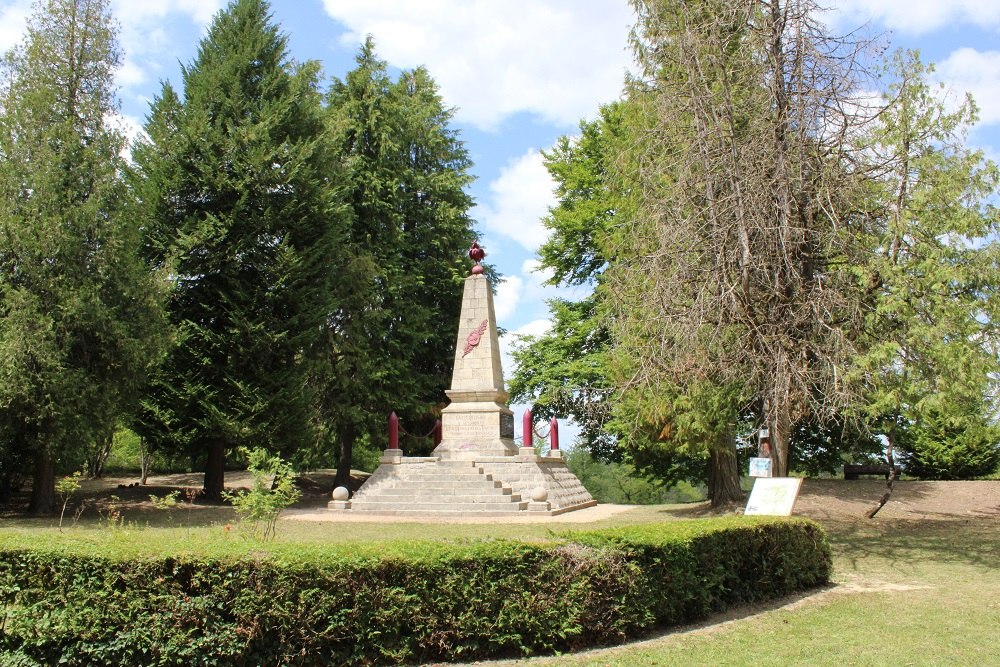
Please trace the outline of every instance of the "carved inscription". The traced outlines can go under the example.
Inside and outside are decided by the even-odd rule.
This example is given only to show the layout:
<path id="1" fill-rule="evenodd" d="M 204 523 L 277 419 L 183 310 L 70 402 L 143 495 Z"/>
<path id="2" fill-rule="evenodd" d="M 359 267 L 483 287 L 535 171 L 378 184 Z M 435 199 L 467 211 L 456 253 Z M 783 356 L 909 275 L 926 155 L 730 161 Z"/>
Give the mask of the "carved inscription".
<path id="1" fill-rule="evenodd" d="M 484 319 L 478 327 L 469 333 L 463 353 L 463 357 L 467 356 L 468 354 L 478 346 L 483 335 L 488 327 L 488 320 Z"/>
<path id="2" fill-rule="evenodd" d="M 455 415 L 444 424 L 446 439 L 462 441 L 468 440 L 477 441 L 485 438 L 496 437 L 497 422 L 496 414 L 469 414 Z"/>

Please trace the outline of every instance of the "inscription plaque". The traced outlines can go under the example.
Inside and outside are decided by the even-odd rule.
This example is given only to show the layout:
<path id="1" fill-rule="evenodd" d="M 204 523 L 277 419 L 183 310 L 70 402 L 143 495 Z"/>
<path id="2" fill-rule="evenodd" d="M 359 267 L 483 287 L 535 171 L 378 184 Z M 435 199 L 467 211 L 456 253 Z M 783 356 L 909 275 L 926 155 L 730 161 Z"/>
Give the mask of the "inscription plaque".
<path id="1" fill-rule="evenodd" d="M 514 418 L 512 414 L 500 413 L 500 436 L 504 438 L 514 439 Z"/>
<path id="2" fill-rule="evenodd" d="M 467 414 L 444 415 L 444 430 L 446 438 L 450 440 L 477 440 L 489 436 L 490 431 L 497 428 L 497 424 L 495 414 L 487 414 L 465 413 Z"/>

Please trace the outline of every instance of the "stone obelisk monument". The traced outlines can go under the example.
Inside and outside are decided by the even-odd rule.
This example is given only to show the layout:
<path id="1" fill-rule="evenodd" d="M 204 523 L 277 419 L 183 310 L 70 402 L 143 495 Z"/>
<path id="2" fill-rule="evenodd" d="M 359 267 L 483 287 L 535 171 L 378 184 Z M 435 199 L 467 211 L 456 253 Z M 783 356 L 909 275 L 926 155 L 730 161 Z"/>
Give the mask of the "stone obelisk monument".
<path id="1" fill-rule="evenodd" d="M 378 468 L 350 500 L 345 489 L 336 489 L 329 509 L 396 514 L 508 515 L 514 513 L 553 515 L 597 504 L 566 466 L 559 451 L 541 457 L 532 447 L 520 448 L 514 443 L 514 415 L 507 405 L 491 287 L 480 264 L 486 253 L 475 242 L 468 255 L 476 263 L 465 282 L 451 386 L 446 392 L 451 402 L 442 412 L 442 439 L 429 457 L 408 457 L 399 449 L 385 449 Z"/>
<path id="2" fill-rule="evenodd" d="M 432 453 L 444 459 L 458 459 L 473 460 L 484 457 L 508 456 L 518 454 L 518 449 L 514 442 L 514 414 L 507 406 L 508 395 L 505 389 L 491 288 L 480 263 L 485 253 L 475 243 L 469 254 L 476 262 L 471 275 L 465 279 L 461 316 L 455 353 L 451 387 L 446 393 L 451 402 L 442 412 L 442 440 Z"/>

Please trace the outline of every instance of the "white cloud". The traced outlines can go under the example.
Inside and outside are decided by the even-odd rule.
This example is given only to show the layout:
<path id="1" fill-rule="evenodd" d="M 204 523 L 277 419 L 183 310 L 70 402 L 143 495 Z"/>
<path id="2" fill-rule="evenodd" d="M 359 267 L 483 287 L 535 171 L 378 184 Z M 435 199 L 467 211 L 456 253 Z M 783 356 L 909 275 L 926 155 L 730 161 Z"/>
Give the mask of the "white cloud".
<path id="1" fill-rule="evenodd" d="M 554 192 L 555 184 L 544 165 L 542 154 L 532 149 L 521 156 L 512 160 L 502 169 L 499 177 L 489 185 L 489 203 L 478 205 L 473 215 L 483 223 L 489 232 L 515 240 L 527 250 L 534 251 L 545 241 L 548 233 L 541 221 L 556 202 Z"/>
<path id="2" fill-rule="evenodd" d="M 16 46 L 22 39 L 28 18 L 31 12 L 31 0 L 19 0 L 11 3 L 6 3 L 0 10 L 0 52 L 4 52 Z"/>
<path id="3" fill-rule="evenodd" d="M 972 94 L 980 110 L 980 121 L 983 125 L 1000 123 L 1000 51 L 981 52 L 970 48 L 962 48 L 953 52 L 943 61 L 937 65 L 936 78 L 943 82 L 953 95 L 964 96 L 965 91 Z"/>
<path id="4" fill-rule="evenodd" d="M 447 103 L 458 107 L 456 119 L 484 129 L 494 129 L 505 118 L 520 111 L 538 114 L 546 121 L 573 127 L 581 117 L 595 115 L 597 101 L 610 101 L 618 97 L 631 57 L 627 49 L 627 35 L 634 18 L 626 1 L 588 0 L 426 0 L 418 3 L 411 0 L 323 0 L 327 14 L 350 29 L 344 43 L 357 44 L 368 34 L 374 35 L 379 55 L 403 69 L 426 65 L 436 80 Z"/>
<path id="5" fill-rule="evenodd" d="M 836 11 L 844 21 L 854 24 L 872 21 L 877 22 L 890 29 L 911 35 L 922 35 L 949 25 L 960 24 L 970 24 L 985 28 L 1000 28 L 1000 4 L 994 0 L 880 0 L 835 0 Z"/>
<path id="6" fill-rule="evenodd" d="M 494 296 L 494 306 L 496 321 L 501 324 L 515 313 L 516 309 L 521 297 L 524 281 L 518 276 L 508 276 L 496 286 L 496 293 Z"/>
<path id="7" fill-rule="evenodd" d="M 224 0 L 112 0 L 112 14 L 120 25 L 119 39 L 125 55 L 124 62 L 116 77 L 116 83 L 125 91 L 143 86 L 151 79 L 162 78 L 165 63 L 173 64 L 177 59 L 177 47 L 167 26 L 178 17 L 200 27 L 203 33 L 217 11 L 223 7 Z"/>
<path id="8" fill-rule="evenodd" d="M 221 9 L 224 4 L 223 0 L 113 0 L 112 9 L 115 18 L 125 27 L 144 25 L 152 25 L 171 14 L 180 14 L 188 16 L 194 23 L 204 26 L 209 22 L 217 11 Z"/>
<path id="9" fill-rule="evenodd" d="M 132 87 L 139 86 L 147 81 L 147 75 L 138 64 L 133 61 L 126 58 L 122 66 L 117 73 L 115 79 L 117 85 L 121 87 Z"/>

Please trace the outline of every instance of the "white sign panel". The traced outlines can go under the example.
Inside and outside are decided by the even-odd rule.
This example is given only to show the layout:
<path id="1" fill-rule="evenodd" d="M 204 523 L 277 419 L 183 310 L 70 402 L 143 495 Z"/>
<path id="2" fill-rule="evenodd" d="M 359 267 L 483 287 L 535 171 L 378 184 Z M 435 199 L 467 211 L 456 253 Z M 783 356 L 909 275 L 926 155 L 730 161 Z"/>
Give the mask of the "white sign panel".
<path id="1" fill-rule="evenodd" d="M 802 478 L 774 477 L 769 478 L 761 477 L 756 478 L 744 513 L 746 515 L 757 515 L 790 516 L 801 486 Z"/>
<path id="2" fill-rule="evenodd" d="M 771 459 L 763 457 L 755 457 L 750 459 L 749 466 L 749 477 L 771 477 Z"/>

